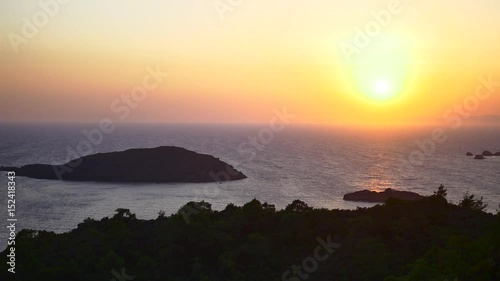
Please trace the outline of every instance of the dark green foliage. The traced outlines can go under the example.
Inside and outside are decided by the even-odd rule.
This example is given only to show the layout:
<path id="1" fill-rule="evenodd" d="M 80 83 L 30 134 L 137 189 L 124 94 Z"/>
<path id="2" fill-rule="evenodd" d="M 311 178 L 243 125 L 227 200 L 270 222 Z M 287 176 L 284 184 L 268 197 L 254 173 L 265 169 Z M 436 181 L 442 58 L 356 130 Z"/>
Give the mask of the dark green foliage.
<path id="1" fill-rule="evenodd" d="M 116 214 L 112 217 L 115 218 L 123 218 L 136 219 L 136 218 L 135 214 L 132 214 L 129 209 L 119 208 L 115 210 Z"/>
<path id="2" fill-rule="evenodd" d="M 176 281 L 201 280 L 209 281 L 226 280 L 244 281 L 249 280 L 282 280 L 282 274 L 296 265 L 301 266 L 306 258 L 313 257 L 320 239 L 342 244 L 326 260 L 319 262 L 316 271 L 308 273 L 307 280 L 368 280 L 372 281 L 383 280 L 401 281 L 418 280 L 500 280 L 500 248 L 498 236 L 500 232 L 500 216 L 482 212 L 473 204 L 456 206 L 443 201 L 447 191 L 441 187 L 434 196 L 413 202 L 390 199 L 384 205 L 354 210 L 336 210 L 314 209 L 298 199 L 283 210 L 276 210 L 274 205 L 253 200 L 241 207 L 230 204 L 222 211 L 214 211 L 208 202 L 189 202 L 176 214 L 169 216 L 160 215 L 154 220 L 139 220 L 127 209 L 118 209 L 113 217 L 99 220 L 87 219 L 71 232 L 60 234 L 44 231 L 23 230 L 18 233 L 16 244 L 16 279 L 25 281 L 38 280 L 63 281 L 118 280 L 113 274 L 122 273 L 122 269 L 137 281 L 171 280 Z M 14 277 L 7 271 L 7 264 L 3 261 L 0 265 L 0 280 L 10 280 Z M 197 211 L 189 215 L 187 224 L 185 210 Z M 291 275 L 285 280 L 303 280 Z"/>
<path id="3" fill-rule="evenodd" d="M 166 213 L 164 210 L 160 210 L 158 213 L 158 218 L 162 218 L 165 217 Z"/>
<path id="4" fill-rule="evenodd" d="M 304 202 L 300 200 L 295 200 L 284 209 L 287 211 L 306 212 L 310 211 L 313 209 L 310 207 Z"/>
<path id="5" fill-rule="evenodd" d="M 459 203 L 458 205 L 461 207 L 466 208 L 473 210 L 482 211 L 486 209 L 488 205 L 483 202 L 483 196 L 479 199 L 475 199 L 475 195 L 471 194 L 467 192 Z"/>
<path id="6" fill-rule="evenodd" d="M 434 195 L 437 196 L 444 198 L 446 198 L 447 194 L 447 190 L 444 187 L 444 185 L 440 185 L 438 188 L 438 191 L 434 192 Z"/>

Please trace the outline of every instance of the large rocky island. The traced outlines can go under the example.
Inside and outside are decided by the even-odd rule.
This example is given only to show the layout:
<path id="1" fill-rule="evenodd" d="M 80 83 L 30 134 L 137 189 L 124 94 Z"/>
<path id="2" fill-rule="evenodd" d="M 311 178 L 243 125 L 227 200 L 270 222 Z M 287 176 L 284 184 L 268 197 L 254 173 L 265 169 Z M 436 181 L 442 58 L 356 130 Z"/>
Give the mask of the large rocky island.
<path id="1" fill-rule="evenodd" d="M 354 201 L 376 203 L 383 203 L 390 198 L 409 201 L 414 201 L 419 200 L 424 198 L 424 196 L 418 194 L 413 192 L 404 191 L 400 191 L 388 188 L 383 191 L 384 192 L 379 192 L 367 190 L 364 190 L 346 194 L 344 195 L 343 199 L 347 201 Z"/>
<path id="2" fill-rule="evenodd" d="M 62 165 L 34 164 L 21 167 L 0 167 L 0 171 L 14 171 L 16 175 L 40 179 L 79 181 L 118 182 L 154 182 L 158 183 L 181 182 L 197 183 L 238 180 L 246 178 L 244 174 L 228 164 L 210 155 L 200 154 L 183 148 L 170 146 L 140 149 L 131 149 L 119 152 L 101 153 L 85 156 L 71 161 Z"/>

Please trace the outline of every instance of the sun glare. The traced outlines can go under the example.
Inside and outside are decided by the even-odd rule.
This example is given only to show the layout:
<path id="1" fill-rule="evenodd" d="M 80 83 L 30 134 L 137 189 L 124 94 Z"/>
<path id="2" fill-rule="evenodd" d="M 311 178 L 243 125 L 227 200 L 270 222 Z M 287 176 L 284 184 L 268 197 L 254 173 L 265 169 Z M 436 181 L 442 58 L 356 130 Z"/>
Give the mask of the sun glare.
<path id="1" fill-rule="evenodd" d="M 374 97 L 381 99 L 391 98 L 391 87 L 389 83 L 385 80 L 377 80 L 374 84 L 373 88 L 374 92 Z"/>
<path id="2" fill-rule="evenodd" d="M 410 66 L 412 57 L 410 54 L 410 48 L 402 37 L 393 36 L 385 38 L 379 38 L 368 47 L 362 50 L 352 58 L 349 64 L 351 78 L 348 82 L 354 94 L 368 101 L 376 103 L 383 103 L 392 102 L 404 96 L 412 70 Z"/>

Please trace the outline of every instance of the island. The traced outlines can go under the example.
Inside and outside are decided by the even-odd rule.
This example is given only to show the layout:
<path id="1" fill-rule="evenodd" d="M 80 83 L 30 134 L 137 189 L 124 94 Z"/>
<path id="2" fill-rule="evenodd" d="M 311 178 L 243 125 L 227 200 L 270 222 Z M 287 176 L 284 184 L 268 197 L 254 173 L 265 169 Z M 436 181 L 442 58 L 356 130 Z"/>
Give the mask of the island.
<path id="1" fill-rule="evenodd" d="M 416 193 L 412 192 L 404 191 L 400 191 L 388 188 L 383 191 L 384 192 L 379 192 L 367 190 L 358 191 L 350 193 L 344 195 L 343 199 L 347 201 L 353 201 L 375 203 L 384 203 L 390 198 L 409 201 L 414 201 L 419 200 L 425 198 L 425 197 Z"/>
<path id="2" fill-rule="evenodd" d="M 485 156 L 494 156 L 494 154 L 492 152 L 488 151 L 483 151 L 482 155 Z"/>
<path id="3" fill-rule="evenodd" d="M 473 153 L 469 152 L 466 153 L 466 156 L 475 156 L 475 159 L 479 159 L 481 160 L 486 158 L 484 157 L 499 156 L 500 156 L 500 152 L 493 153 L 490 151 L 484 151 L 480 154 L 474 155 Z"/>
<path id="4" fill-rule="evenodd" d="M 217 182 L 239 180 L 247 178 L 243 173 L 237 170 L 232 166 L 210 155 L 197 153 L 183 148 L 171 146 L 161 146 L 163 147 L 132 149 L 116 152 L 94 154 L 75 159 L 65 164 L 60 165 L 34 164 L 19 167 L 0 167 L 0 171 L 13 171 L 19 176 L 41 179 L 77 181 L 118 182 L 189 183 Z"/>

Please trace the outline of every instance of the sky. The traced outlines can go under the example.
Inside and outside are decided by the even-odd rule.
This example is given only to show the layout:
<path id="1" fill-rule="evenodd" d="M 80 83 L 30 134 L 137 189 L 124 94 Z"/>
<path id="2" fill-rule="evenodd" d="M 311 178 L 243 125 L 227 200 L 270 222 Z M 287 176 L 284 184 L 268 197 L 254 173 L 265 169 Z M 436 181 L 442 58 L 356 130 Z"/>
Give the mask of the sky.
<path id="1" fill-rule="evenodd" d="M 144 1 L 124 0 L 96 1 L 55 0 L 21 1 L 0 0 L 0 122 L 96 122 L 104 118 L 112 118 L 119 122 L 188 123 L 263 123 L 273 118 L 275 110 L 286 110 L 296 116 L 293 122 L 365 126 L 417 125 L 451 120 L 459 116 L 500 115 L 500 2 L 496 0 L 420 0 L 305 1 L 301 0 L 274 1 L 264 0 L 178 0 Z M 131 94 L 144 93 L 140 98 Z M 149 81 L 147 90 L 143 81 Z"/>

